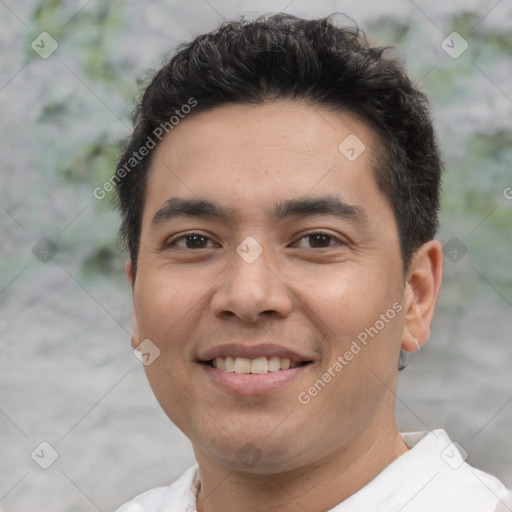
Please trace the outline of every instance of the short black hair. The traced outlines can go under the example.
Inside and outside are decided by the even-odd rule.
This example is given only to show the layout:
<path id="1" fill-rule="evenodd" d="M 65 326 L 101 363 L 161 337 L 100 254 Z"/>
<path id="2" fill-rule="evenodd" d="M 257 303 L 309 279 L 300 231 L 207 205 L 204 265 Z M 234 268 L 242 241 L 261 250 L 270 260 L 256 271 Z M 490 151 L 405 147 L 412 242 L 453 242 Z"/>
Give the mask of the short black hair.
<path id="1" fill-rule="evenodd" d="M 146 186 L 154 147 L 159 143 L 164 130 L 167 134 L 184 115 L 194 115 L 227 104 L 259 104 L 269 101 L 292 99 L 336 111 L 353 113 L 364 119 L 377 135 L 379 142 L 378 155 L 373 170 L 377 185 L 391 205 L 397 223 L 404 273 L 408 268 L 412 255 L 422 244 L 434 238 L 438 227 L 439 200 L 442 165 L 433 127 L 427 98 L 409 79 L 402 64 L 390 54 L 389 47 L 371 47 L 363 31 L 350 19 L 342 26 L 334 22 L 334 15 L 322 19 L 307 20 L 286 14 L 273 14 L 250 20 L 244 19 L 223 23 L 217 30 L 196 37 L 191 43 L 179 45 L 176 52 L 153 77 L 137 106 L 134 118 L 134 131 L 118 162 L 116 186 L 122 218 L 121 237 L 129 251 L 135 277 Z M 141 158 L 139 152 L 144 146 L 151 149 Z"/>

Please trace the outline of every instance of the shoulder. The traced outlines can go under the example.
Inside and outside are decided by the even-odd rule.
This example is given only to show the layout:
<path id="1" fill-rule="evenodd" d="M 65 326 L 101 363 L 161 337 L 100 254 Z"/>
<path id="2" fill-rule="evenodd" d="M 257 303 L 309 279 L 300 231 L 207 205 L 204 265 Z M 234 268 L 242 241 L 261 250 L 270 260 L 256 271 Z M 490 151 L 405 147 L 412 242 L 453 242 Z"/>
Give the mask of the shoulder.
<path id="1" fill-rule="evenodd" d="M 499 511 L 503 504 L 510 508 L 512 498 L 512 494 L 498 478 L 474 467 L 467 463 L 468 454 L 460 444 L 452 442 L 444 430 L 435 430 L 418 441 L 404 436 L 406 443 L 412 441 L 414 445 L 410 452 L 411 457 L 414 467 L 409 466 L 409 470 L 415 474 L 415 478 L 409 481 L 410 487 L 413 491 L 418 491 L 411 503 L 417 508 L 420 504 L 424 508 L 428 502 L 428 510 L 480 511 L 489 512 Z M 508 507 L 502 510 L 510 510 Z"/>
<path id="2" fill-rule="evenodd" d="M 198 466 L 196 465 L 187 470 L 180 478 L 170 485 L 165 487 L 158 487 L 147 491 L 137 496 L 117 509 L 116 512 L 177 512 L 183 510 L 195 510 L 195 505 L 198 482 Z"/>
<path id="3" fill-rule="evenodd" d="M 409 450 L 396 459 L 368 484 L 331 511 L 340 512 L 366 512 L 370 510 L 412 512 L 499 512 L 512 511 L 510 491 L 495 477 L 473 467 L 466 462 L 468 456 L 463 447 L 451 441 L 444 430 L 434 430 L 429 432 L 414 432 L 401 434 Z"/>

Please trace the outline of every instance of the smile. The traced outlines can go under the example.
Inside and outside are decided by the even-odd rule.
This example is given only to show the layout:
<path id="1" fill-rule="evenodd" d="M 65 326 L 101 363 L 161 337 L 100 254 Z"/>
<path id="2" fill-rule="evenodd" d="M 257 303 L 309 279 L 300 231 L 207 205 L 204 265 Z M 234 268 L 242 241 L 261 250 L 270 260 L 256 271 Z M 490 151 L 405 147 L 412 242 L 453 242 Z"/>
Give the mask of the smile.
<path id="1" fill-rule="evenodd" d="M 267 357 L 263 356 L 254 358 L 228 356 L 226 357 L 218 357 L 205 363 L 210 366 L 224 372 L 242 374 L 264 374 L 270 372 L 274 372 L 292 369 L 309 363 L 306 361 L 298 363 L 292 361 L 288 358 L 282 358 L 277 356 Z"/>
<path id="2" fill-rule="evenodd" d="M 304 374 L 315 361 L 316 354 L 310 352 L 301 354 L 287 347 L 275 344 L 252 344 L 240 342 L 214 346 L 199 352 L 196 361 L 204 376 L 220 390 L 232 394 L 249 396 L 262 395 L 279 390 Z"/>

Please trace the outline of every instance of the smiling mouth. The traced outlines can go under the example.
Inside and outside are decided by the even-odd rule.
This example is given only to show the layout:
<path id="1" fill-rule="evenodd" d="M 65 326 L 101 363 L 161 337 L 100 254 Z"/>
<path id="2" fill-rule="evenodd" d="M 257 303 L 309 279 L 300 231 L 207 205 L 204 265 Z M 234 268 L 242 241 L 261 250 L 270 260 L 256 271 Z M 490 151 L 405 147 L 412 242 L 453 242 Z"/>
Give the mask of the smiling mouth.
<path id="1" fill-rule="evenodd" d="M 277 356 L 269 357 L 260 357 L 252 359 L 241 357 L 236 357 L 228 356 L 226 357 L 218 357 L 208 361 L 204 361 L 204 364 L 226 373 L 249 374 L 264 374 L 270 372 L 275 372 L 287 370 L 313 363 L 312 361 L 294 362 L 287 358 L 281 358 Z"/>

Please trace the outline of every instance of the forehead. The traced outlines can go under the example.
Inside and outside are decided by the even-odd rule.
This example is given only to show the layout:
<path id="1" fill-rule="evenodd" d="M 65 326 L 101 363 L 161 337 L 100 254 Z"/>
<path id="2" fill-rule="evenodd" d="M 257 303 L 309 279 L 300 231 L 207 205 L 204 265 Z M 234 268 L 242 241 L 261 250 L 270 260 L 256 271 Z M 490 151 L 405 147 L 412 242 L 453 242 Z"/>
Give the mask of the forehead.
<path id="1" fill-rule="evenodd" d="M 311 195 L 337 195 L 349 204 L 382 201 L 374 181 L 372 169 L 376 160 L 378 139 L 366 123 L 351 113 L 335 112 L 293 101 L 278 101 L 252 106 L 241 104 L 223 106 L 185 118 L 162 141 L 156 149 L 148 181 L 143 226 L 148 222 L 149 214 L 163 204 L 169 197 L 178 196 L 196 198 L 217 198 L 229 208 L 254 215 L 261 208 L 265 209 L 283 199 L 294 199 Z"/>

